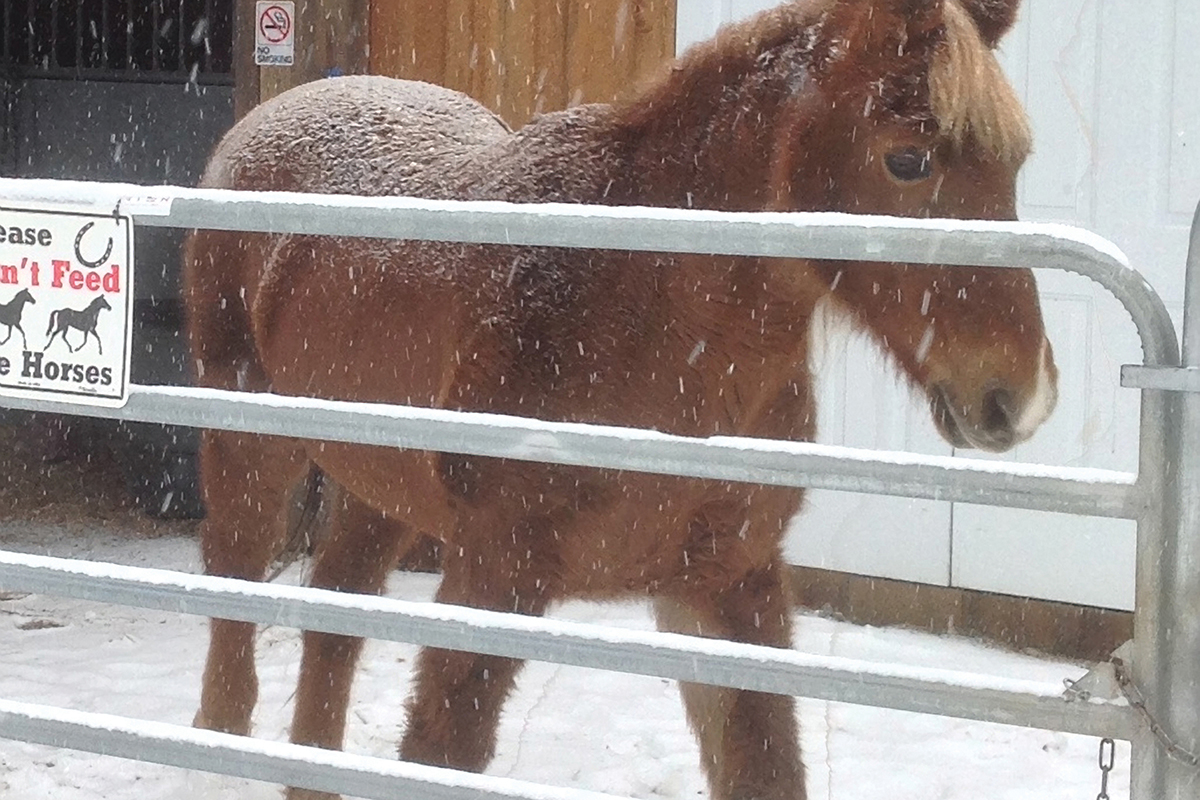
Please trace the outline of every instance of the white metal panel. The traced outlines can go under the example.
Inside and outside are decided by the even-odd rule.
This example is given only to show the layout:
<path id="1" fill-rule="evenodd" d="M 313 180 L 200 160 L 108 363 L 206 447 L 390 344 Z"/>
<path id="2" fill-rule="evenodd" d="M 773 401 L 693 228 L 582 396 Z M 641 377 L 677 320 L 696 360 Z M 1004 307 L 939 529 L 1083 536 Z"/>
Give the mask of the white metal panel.
<path id="1" fill-rule="evenodd" d="M 1200 152 L 1183 147 L 1173 148 L 1172 120 L 1196 123 L 1200 98 L 1196 85 L 1179 84 L 1175 80 L 1200 70 L 1200 50 L 1196 46 L 1196 17 L 1195 0 L 1107 0 L 1101 7 L 1097 36 L 1102 57 L 1098 66 L 1098 101 L 1095 121 L 1097 141 L 1095 230 L 1120 245 L 1163 296 L 1177 309 L 1182 302 L 1188 226 L 1198 198 L 1194 182 L 1191 187 L 1192 197 L 1183 197 L 1184 182 L 1177 182 L 1176 203 L 1171 207 L 1172 174 L 1195 177 L 1200 170 Z M 1184 30 L 1176 30 L 1176 22 L 1186 23 Z"/>
<path id="2" fill-rule="evenodd" d="M 1188 225 L 1200 192 L 1200 105 L 1196 88 L 1200 75 L 1200 56 L 1193 44 L 1200 35 L 1200 8 L 1185 0 L 1027 0 L 1020 22 L 1003 46 L 1003 59 L 1033 118 L 1037 151 L 1023 172 L 1019 208 L 1022 219 L 1068 222 L 1092 229 L 1117 243 L 1162 295 L 1178 320 Z M 1133 607 L 1135 530 L 1132 523 L 960 506 L 954 509 L 951 577 L 954 585 L 1118 608 Z M 1081 279 L 1053 274 L 1039 277 L 1046 295 L 1045 308 L 1062 374 L 1060 405 L 1045 431 L 1010 457 L 1022 460 L 1131 470 L 1136 468 L 1138 395 L 1117 385 L 1119 365 L 1141 361 L 1133 331 L 1120 307 L 1105 293 Z"/>
<path id="3" fill-rule="evenodd" d="M 690 45 L 709 38 L 723 22 L 730 19 L 729 0 L 677 0 L 676 9 L 676 51 L 679 55 Z"/>
<path id="4" fill-rule="evenodd" d="M 1134 596 L 1135 526 L 1127 521 L 1056 515 L 956 504 L 953 511 L 951 585 L 1105 607 L 1131 609 Z M 1133 329 L 1120 305 L 1084 279 L 1075 278 L 1075 292 L 1067 294 L 1071 281 L 1061 281 L 1057 292 L 1042 296 L 1048 331 L 1057 348 L 1061 390 L 1058 409 L 1034 439 L 1003 456 L 985 456 L 1005 460 L 1136 470 L 1138 393 L 1118 386 L 1120 364 L 1141 361 Z"/>
<path id="5" fill-rule="evenodd" d="M 950 577 L 950 504 L 944 502 L 810 490 L 804 512 L 796 518 L 789 533 L 786 553 L 791 563 L 946 586 Z M 896 370 L 880 349 L 863 334 L 850 334 L 845 323 L 818 318 L 814 362 L 818 386 L 818 438 L 819 442 L 877 449 L 949 455 L 950 449 L 936 433 L 925 405 L 914 400 L 909 388 L 896 379 Z"/>
<path id="6" fill-rule="evenodd" d="M 763 10 L 779 5 L 778 0 L 677 0 L 677 28 L 676 33 L 677 53 L 681 53 L 690 45 L 710 38 L 723 23 L 744 18 Z"/>
<path id="7" fill-rule="evenodd" d="M 1170 149 L 1168 170 L 1169 194 L 1168 210 L 1174 215 L 1188 215 L 1192 213 L 1200 193 L 1200 105 L 1195 99 L 1200 92 L 1200 60 L 1195 53 L 1196 42 L 1200 42 L 1200 4 L 1177 2 L 1175 8 L 1173 50 Z"/>

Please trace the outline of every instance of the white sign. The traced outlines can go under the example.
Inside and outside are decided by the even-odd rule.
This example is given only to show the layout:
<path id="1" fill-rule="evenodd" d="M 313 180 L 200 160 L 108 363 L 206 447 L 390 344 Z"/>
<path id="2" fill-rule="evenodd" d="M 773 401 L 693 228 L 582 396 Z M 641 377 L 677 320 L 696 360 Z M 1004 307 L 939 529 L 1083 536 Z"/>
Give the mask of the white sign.
<path id="1" fill-rule="evenodd" d="M 131 345 L 133 243 L 130 217 L 98 213 L 34 209 L 27 207 L 0 207 L 0 396 L 68 401 L 111 406 L 122 406 L 127 398 Z"/>
<path id="2" fill-rule="evenodd" d="M 295 13 L 293 0 L 259 0 L 256 4 L 255 25 L 255 64 L 261 66 L 290 66 L 294 64 L 295 44 Z"/>

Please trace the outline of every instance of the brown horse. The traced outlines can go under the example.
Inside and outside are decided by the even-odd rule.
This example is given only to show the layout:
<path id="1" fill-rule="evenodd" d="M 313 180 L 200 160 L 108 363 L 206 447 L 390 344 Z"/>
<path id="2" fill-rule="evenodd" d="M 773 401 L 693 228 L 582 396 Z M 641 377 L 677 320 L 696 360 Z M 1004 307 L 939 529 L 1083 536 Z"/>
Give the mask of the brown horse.
<path id="1" fill-rule="evenodd" d="M 720 434 L 807 440 L 814 436 L 814 396 L 807 359 L 814 305 L 829 295 L 880 342 L 929 400 L 937 426 L 954 445 L 1001 451 L 1030 436 L 1054 407 L 1056 375 L 1030 271 L 815 262 L 197 231 L 186 252 L 191 341 L 206 386 L 637 426 L 697 437 Z M 1017 0 L 799 0 L 722 31 L 628 101 L 544 115 L 514 134 L 468 97 L 429 85 L 369 77 L 333 79 L 296 88 L 252 111 L 218 146 L 202 184 L 210 187 L 476 199 L 649 205 L 737 210 L 831 210 L 917 216 L 1014 219 L 1014 179 L 1031 145 L 1026 119 L 991 50 L 1014 17 Z M 445 543 L 438 601 L 536 615 L 563 598 L 649 597 L 662 629 L 788 648 L 791 615 L 779 542 L 803 495 L 798 490 L 209 431 L 203 445 L 203 476 L 209 512 L 202 534 L 207 572 L 260 581 L 288 536 L 280 523 L 299 487 L 340 486 L 312 584 L 352 592 L 378 592 L 397 557 L 423 532 Z M 714 797 L 797 799 L 805 793 L 792 697 L 684 685 L 685 703 Z M 493 755 L 497 723 L 520 661 L 426 648 L 419 657 L 401 757 L 479 771 Z M 291 737 L 297 742 L 340 748 L 359 640 L 307 632 Z M 246 734 L 256 696 L 253 625 L 214 619 L 197 725 Z"/>

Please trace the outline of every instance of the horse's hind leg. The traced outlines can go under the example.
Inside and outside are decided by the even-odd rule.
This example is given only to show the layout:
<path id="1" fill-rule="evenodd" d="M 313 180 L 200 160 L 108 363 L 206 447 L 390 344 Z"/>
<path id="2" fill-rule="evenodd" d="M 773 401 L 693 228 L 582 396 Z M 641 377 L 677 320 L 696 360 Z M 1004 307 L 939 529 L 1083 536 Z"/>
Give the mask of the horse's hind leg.
<path id="1" fill-rule="evenodd" d="M 399 750 L 403 760 L 478 772 L 483 770 L 493 757 L 500 714 L 524 661 L 474 653 L 424 648 L 417 659 L 414 692 L 408 703 L 408 724 Z M 558 593 L 556 539 L 551 521 L 541 518 L 513 520 L 488 524 L 475 520 L 444 547 L 443 578 L 436 597 L 438 602 L 541 616 Z"/>
<path id="2" fill-rule="evenodd" d="M 311 586 L 347 592 L 378 594 L 385 586 L 386 578 L 401 555 L 417 538 L 418 534 L 401 523 L 383 516 L 341 488 L 330 493 L 330 531 L 318 554 Z M 364 642 L 361 638 L 308 631 L 304 634 L 303 654 L 290 739 L 296 743 L 335 749 L 342 748 L 353 673 Z M 292 800 L 335 797 L 327 794 L 292 788 L 287 796 Z"/>
<path id="3" fill-rule="evenodd" d="M 416 539 L 418 535 L 401 523 L 384 517 L 341 488 L 330 493 L 330 532 L 318 555 L 311 583 L 314 587 L 350 592 L 378 594 L 384 587 L 387 576 L 401 555 Z M 361 638 L 308 631 L 304 634 L 303 654 L 290 739 L 295 743 L 337 749 L 342 748 L 353 675 L 364 642 Z M 289 788 L 288 800 L 333 800 L 337 795 L 304 789 Z"/>
<path id="4" fill-rule="evenodd" d="M 794 697 L 684 683 L 680 688 L 690 723 L 700 744 L 702 762 L 714 800 L 802 800 L 805 796 L 804 773 L 800 758 Z M 701 586 L 681 595 L 656 599 L 655 610 L 660 630 L 780 647 L 791 646 L 790 604 L 782 578 L 779 560 L 750 573 L 731 588 L 707 592 Z"/>
<path id="5" fill-rule="evenodd" d="M 290 489 L 303 478 L 309 465 L 300 447 L 290 440 L 229 432 L 205 431 L 201 447 L 201 479 L 208 513 L 200 528 L 205 574 L 260 581 L 287 538 L 282 522 Z M 201 703 L 195 719 L 195 726 L 245 735 L 249 733 L 251 714 L 257 698 L 257 680 L 254 661 L 255 625 L 231 620 L 211 619 L 208 655 L 202 682 Z"/>

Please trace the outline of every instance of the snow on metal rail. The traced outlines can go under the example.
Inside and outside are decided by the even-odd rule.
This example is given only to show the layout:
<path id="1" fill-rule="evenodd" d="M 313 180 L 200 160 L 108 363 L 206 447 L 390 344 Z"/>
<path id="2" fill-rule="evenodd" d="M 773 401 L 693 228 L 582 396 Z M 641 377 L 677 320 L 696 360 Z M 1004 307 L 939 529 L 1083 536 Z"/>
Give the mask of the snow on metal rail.
<path id="1" fill-rule="evenodd" d="M 1124 702 L 1069 700 L 1061 686 L 940 669 L 899 666 L 838 657 L 815 656 L 791 650 L 668 633 L 638 631 L 431 603 L 422 603 L 291 586 L 266 584 L 102 563 L 0 552 L 0 587 L 159 610 L 526 659 L 750 690 L 1099 736 L 1127 736 L 1135 729 L 1132 709 Z"/>
<path id="2" fill-rule="evenodd" d="M 12 202 L 81 206 L 130 215 L 138 226 L 173 227 L 461 242 L 796 258 L 999 267 L 1034 266 L 1065 270 L 1087 276 L 1109 289 L 1128 309 L 1142 339 L 1147 364 L 1177 364 L 1178 345 L 1164 304 L 1116 247 L 1100 236 L 1069 226 L 1040 223 L 911 219 L 822 212 L 729 212 L 641 207 L 586 206 L 566 204 L 520 204 L 492 201 L 444 201 L 402 197 L 378 197 L 280 192 L 259 192 L 12 178 L 0 180 L 0 196 Z"/>
<path id="3" fill-rule="evenodd" d="M 508 244 L 984 266 L 1036 265 L 1074 271 L 1104 284 L 1130 311 L 1142 341 L 1146 365 L 1177 365 L 1178 346 L 1166 308 L 1117 248 L 1098 236 L 1067 226 L 1009 222 L 924 220 L 827 213 L 775 213 L 426 200 L 414 198 L 240 191 L 0 178 L 0 196 L 15 202 L 85 206 L 132 215 L 137 225 Z M 194 390 L 134 387 L 127 408 L 112 414 L 68 403 L 54 406 L 65 413 L 114 416 L 133 421 L 162 422 L 579 465 L 964 502 L 1133 519 L 1145 513 L 1145 502 L 1132 474 L 1099 470 L 1058 469 L 801 444 L 727 438 L 696 440 L 600 426 L 574 426 L 504 417 L 374 405 L 303 401 Z M 14 408 L 45 408 L 35 403 L 8 401 Z M 1161 416 L 1152 400 L 1143 416 Z"/>
<path id="4" fill-rule="evenodd" d="M 126 408 L 112 411 L 46 402 L 39 409 L 159 422 L 744 481 L 882 493 L 1136 519 L 1138 526 L 1138 582 L 1133 677 L 1148 704 L 1188 746 L 1200 735 L 1200 684 L 1193 672 L 1200 659 L 1200 628 L 1185 622 L 1195 611 L 1186 598 L 1200 595 L 1200 569 L 1187 536 L 1200 528 L 1200 505 L 1180 500 L 1200 492 L 1200 396 L 1189 406 L 1161 390 L 1143 391 L 1138 475 L 883 453 L 787 442 L 724 438 L 700 440 L 625 429 L 540 422 L 520 418 L 199 390 L 135 387 Z M 813 213 L 725 213 L 693 210 L 474 203 L 0 179 L 0 196 L 10 202 L 81 207 L 131 215 L 136 225 L 414 239 L 493 244 L 621 249 L 807 259 L 1055 268 L 1085 275 L 1107 288 L 1129 311 L 1141 340 L 1146 368 L 1180 366 L 1176 330 L 1161 300 L 1114 246 L 1084 231 L 1052 225 L 901 219 Z M 940 671 L 912 670 L 656 633 L 634 633 L 435 606 L 409 607 L 374 598 L 0 554 L 0 585 L 133 605 L 404 641 L 984 720 L 1133 739 L 1136 754 L 1132 798 L 1186 797 L 1192 780 L 1124 703 L 1068 701 L 1047 687 Z M 183 730 L 131 731 L 112 720 L 0 703 L 0 737 L 51 737 L 64 746 L 137 755 L 131 741 L 176 764 L 220 772 L 223 757 L 245 776 L 373 797 L 395 796 L 395 789 L 342 771 L 291 770 L 286 764 L 298 751 L 261 756 L 261 743 L 238 740 L 223 751 Z M 1200 318 L 1200 226 L 1198 212 L 1189 264 L 1189 315 Z M 490 778 L 479 778 L 488 789 L 442 786 L 429 794 L 439 797 L 501 797 Z M 534 787 L 525 797 L 566 797 L 556 791 Z M 1200 332 L 1188 362 L 1200 368 Z"/>
<path id="5" fill-rule="evenodd" d="M 562 788 L 366 756 L 109 715 L 0 700 L 0 735 L 30 743 L 66 748 L 139 761 L 345 794 L 370 800 L 394 800 L 400 796 L 428 800 L 627 800 L 618 796 L 582 790 Z"/>
<path id="6" fill-rule="evenodd" d="M 81 404 L 55 403 L 54 409 L 63 413 L 346 442 L 755 483 L 838 490 L 1134 519 L 1145 510 L 1132 473 L 1098 469 L 1056 467 L 870 450 L 810 443 L 733 437 L 690 438 L 641 429 L 554 422 L 503 415 L 192 388 L 134 386 L 124 409 L 110 409 Z M 10 408 L 45 410 L 44 402 L 13 399 L 4 401 Z"/>

